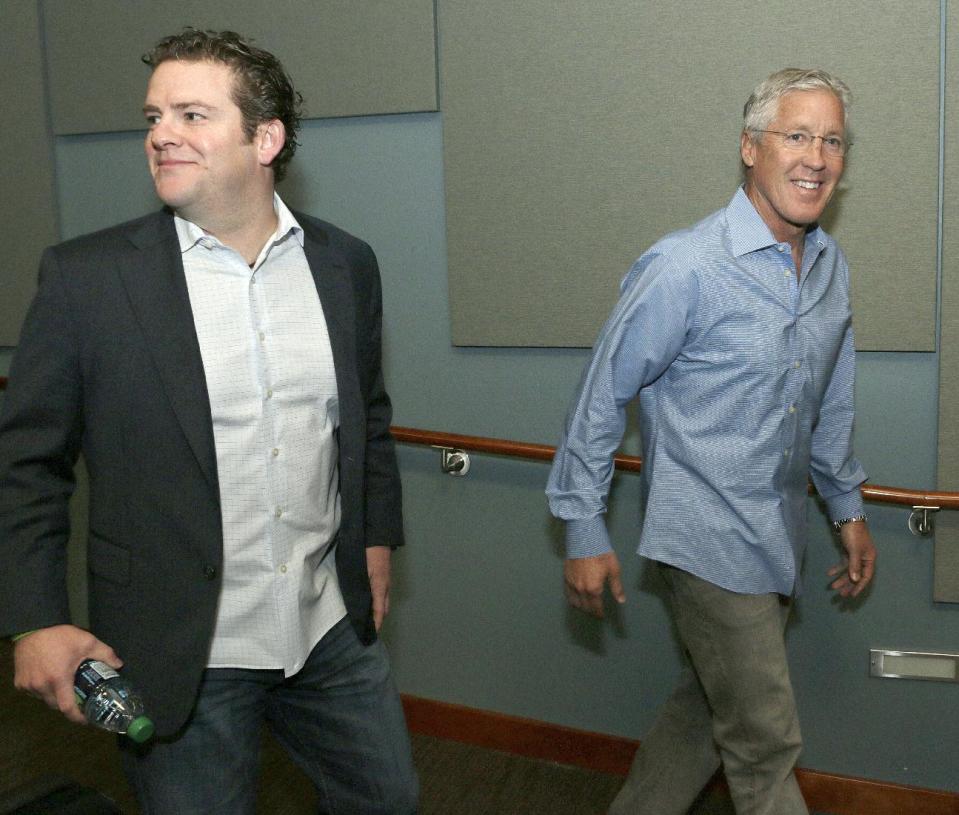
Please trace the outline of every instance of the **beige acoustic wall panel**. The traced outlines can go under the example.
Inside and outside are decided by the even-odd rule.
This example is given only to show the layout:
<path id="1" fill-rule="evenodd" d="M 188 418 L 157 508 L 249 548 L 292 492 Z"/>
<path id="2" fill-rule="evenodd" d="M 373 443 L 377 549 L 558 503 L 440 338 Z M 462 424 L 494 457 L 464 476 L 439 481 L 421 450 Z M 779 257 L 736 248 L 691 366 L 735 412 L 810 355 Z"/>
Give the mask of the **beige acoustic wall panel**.
<path id="1" fill-rule="evenodd" d="M 959 49 L 959 1 L 950 0 L 948 10 L 946 59 L 943 224 L 939 406 L 938 489 L 959 492 Z M 959 603 L 959 512 L 945 512 L 937 519 L 935 540 L 934 577 L 934 598 L 939 601 Z"/>
<path id="2" fill-rule="evenodd" d="M 593 2 L 439 0 L 438 16 L 453 341 L 459 345 L 590 346 L 618 293 L 618 283 L 631 262 L 662 234 L 691 224 L 728 202 L 740 179 L 738 148 L 742 106 L 755 83 L 784 66 L 820 66 L 845 78 L 855 93 L 853 149 L 845 178 L 826 224 L 846 249 L 852 268 L 859 349 L 933 350 L 935 345 L 938 112 L 939 3 L 882 0 L 810 1 L 800 8 L 786 0 L 660 3 L 656 0 L 608 0 Z"/>
<path id="3" fill-rule="evenodd" d="M 44 101 L 44 79 L 38 6 L 36 2 L 12 2 L 3 2 L 3 24 L 0 28 L 0 109 L 5 112 L 4 127 L 0 128 L 0 188 L 4 193 L 0 198 L 0 237 L 4 256 L 0 271 L 0 346 L 14 346 L 17 342 L 24 315 L 35 290 L 38 261 L 43 248 L 55 242 L 58 234 L 55 198 L 52 144 Z"/>
<path id="4" fill-rule="evenodd" d="M 251 38 L 280 57 L 306 101 L 306 111 L 309 118 L 337 117 L 436 110 L 436 84 L 434 5 L 432 0 L 270 0 L 149 0 L 43 0 L 55 133 L 64 134 L 133 130 L 143 127 L 141 109 L 148 70 L 139 57 L 161 37 L 191 25 L 198 28 L 233 29 Z"/>

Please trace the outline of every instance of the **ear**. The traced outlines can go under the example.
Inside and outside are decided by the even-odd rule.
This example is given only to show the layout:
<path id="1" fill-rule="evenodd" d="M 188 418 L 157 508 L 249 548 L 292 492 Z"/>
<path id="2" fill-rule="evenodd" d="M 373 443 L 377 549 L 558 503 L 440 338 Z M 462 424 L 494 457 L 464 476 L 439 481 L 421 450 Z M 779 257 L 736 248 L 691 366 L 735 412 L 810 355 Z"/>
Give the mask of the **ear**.
<path id="1" fill-rule="evenodd" d="M 741 156 L 743 163 L 746 167 L 750 168 L 754 165 L 755 159 L 756 145 L 752 137 L 748 132 L 744 130 L 741 135 Z"/>
<path id="2" fill-rule="evenodd" d="M 270 165 L 285 144 L 286 137 L 284 125 L 279 119 L 272 119 L 259 125 L 257 131 L 257 145 L 259 161 L 264 166 Z"/>

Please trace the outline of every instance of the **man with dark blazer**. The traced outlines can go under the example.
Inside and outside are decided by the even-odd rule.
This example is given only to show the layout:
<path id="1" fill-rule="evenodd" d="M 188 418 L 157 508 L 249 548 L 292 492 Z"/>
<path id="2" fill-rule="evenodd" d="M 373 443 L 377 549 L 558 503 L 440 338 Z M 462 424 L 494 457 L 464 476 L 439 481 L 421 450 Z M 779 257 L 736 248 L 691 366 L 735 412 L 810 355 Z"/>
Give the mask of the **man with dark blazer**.
<path id="1" fill-rule="evenodd" d="M 47 249 L 42 260 L 38 294 L 24 325 L 0 418 L 0 633 L 15 637 L 15 684 L 76 721 L 83 721 L 73 697 L 73 673 L 82 659 L 95 658 L 120 668 L 143 695 L 158 737 L 142 749 L 121 738 L 123 766 L 145 813 L 253 813 L 260 730 L 264 722 L 316 784 L 322 811 L 372 814 L 415 812 L 417 788 L 402 710 L 377 631 L 389 607 L 390 552 L 403 542 L 399 477 L 390 432 L 391 408 L 381 373 L 381 295 L 376 259 L 368 245 L 331 225 L 287 209 L 274 189 L 295 149 L 300 100 L 278 60 L 236 34 L 189 30 L 161 41 L 144 59 L 153 69 L 144 106 L 148 162 L 164 211 Z M 89 631 L 71 625 L 66 594 L 66 548 L 74 463 L 82 452 L 89 475 Z"/>

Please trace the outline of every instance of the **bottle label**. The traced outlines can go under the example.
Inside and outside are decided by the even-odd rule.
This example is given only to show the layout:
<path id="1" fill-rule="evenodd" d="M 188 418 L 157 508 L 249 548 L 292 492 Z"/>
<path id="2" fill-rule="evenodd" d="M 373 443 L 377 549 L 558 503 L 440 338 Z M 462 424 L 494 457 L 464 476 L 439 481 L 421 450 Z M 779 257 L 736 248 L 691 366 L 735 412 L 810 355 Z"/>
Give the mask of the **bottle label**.
<path id="1" fill-rule="evenodd" d="M 117 671 L 103 662 L 95 660 L 84 660 L 78 668 L 75 675 L 75 684 L 74 689 L 79 705 L 83 703 L 90 694 L 103 682 L 120 676 Z"/>

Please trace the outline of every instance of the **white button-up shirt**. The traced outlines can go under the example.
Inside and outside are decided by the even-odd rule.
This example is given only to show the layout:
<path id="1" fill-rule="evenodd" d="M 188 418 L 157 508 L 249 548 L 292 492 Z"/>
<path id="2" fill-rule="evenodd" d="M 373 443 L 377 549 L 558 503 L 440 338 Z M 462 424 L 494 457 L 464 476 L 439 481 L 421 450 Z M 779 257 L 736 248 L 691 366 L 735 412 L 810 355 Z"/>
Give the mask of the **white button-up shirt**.
<path id="1" fill-rule="evenodd" d="M 284 670 L 285 676 L 298 672 L 317 641 L 346 613 L 338 584 L 331 545 L 340 523 L 337 459 L 338 397 L 331 347 L 324 314 L 303 248 L 303 230 L 277 195 L 274 202 L 279 224 L 251 268 L 241 255 L 189 221 L 175 219 L 211 406 L 223 525 L 223 585 L 208 666 Z"/>

